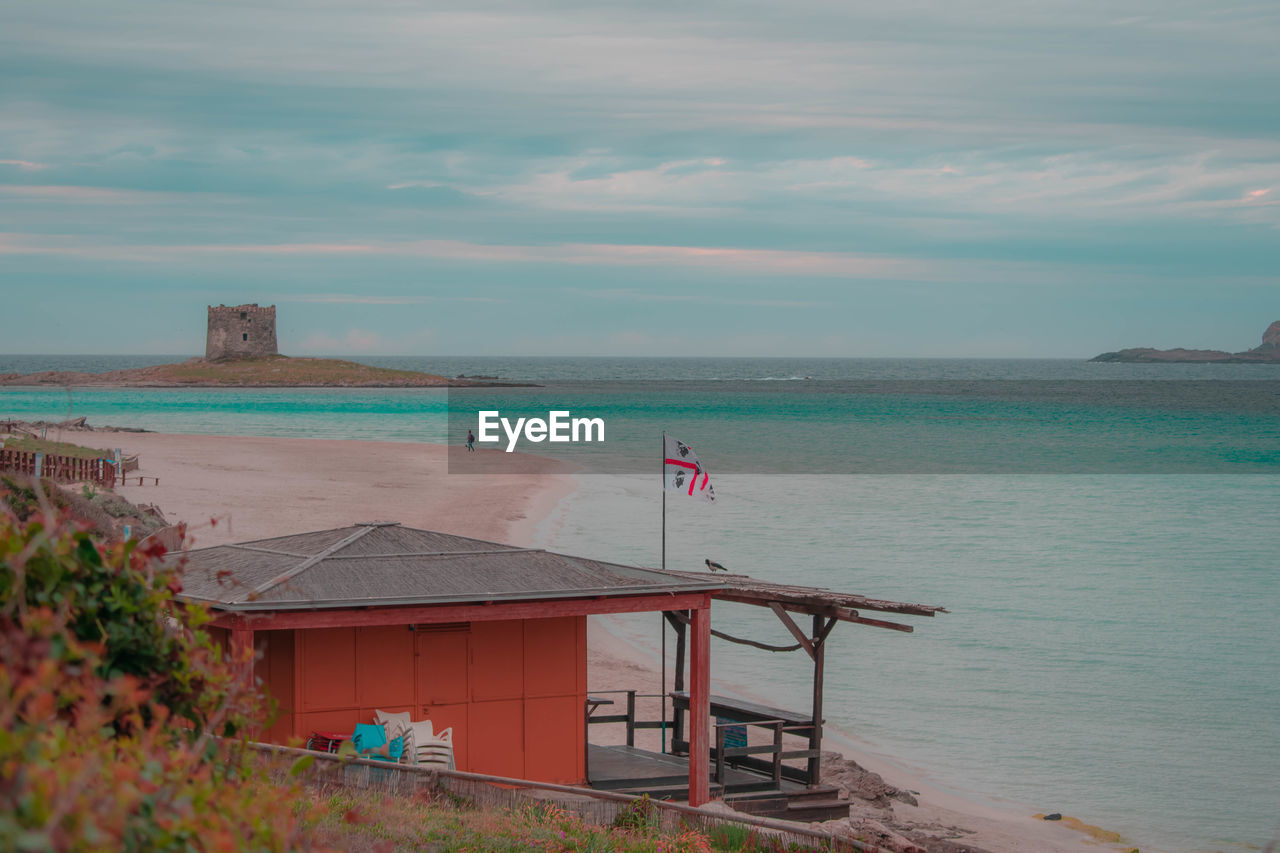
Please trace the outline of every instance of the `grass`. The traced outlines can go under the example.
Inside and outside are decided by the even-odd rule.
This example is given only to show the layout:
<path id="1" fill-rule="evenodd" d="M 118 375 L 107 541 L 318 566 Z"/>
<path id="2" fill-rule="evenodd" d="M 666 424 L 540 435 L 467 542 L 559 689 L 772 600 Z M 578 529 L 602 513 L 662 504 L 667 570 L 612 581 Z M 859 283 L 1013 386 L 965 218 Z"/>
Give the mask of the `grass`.
<path id="1" fill-rule="evenodd" d="M 413 371 L 375 367 L 344 360 L 274 356 L 270 357 L 212 362 L 201 361 L 159 366 L 148 370 L 154 378 L 172 382 L 209 384 L 306 385 L 351 384 L 432 385 L 443 384 L 444 377 Z"/>
<path id="2" fill-rule="evenodd" d="M 690 827 L 677 832 L 659 830 L 645 809 L 621 815 L 613 827 L 590 826 L 552 802 L 537 801 L 516 809 L 475 808 L 462 801 L 443 798 L 395 797 L 363 791 L 342 790 L 316 796 L 310 812 L 320 841 L 337 849 L 361 853 L 365 851 L 416 850 L 449 853 L 465 851 L 480 853 L 503 853 L 521 851 L 583 851 L 598 853 L 769 853 L 812 849 L 782 845 L 741 825 L 719 825 L 704 833 Z"/>
<path id="3" fill-rule="evenodd" d="M 48 455 L 57 455 L 88 459 L 109 458 L 115 455 L 113 451 L 85 447 L 71 443 L 52 441 L 22 436 L 4 439 L 4 448 L 31 452 L 42 452 Z"/>

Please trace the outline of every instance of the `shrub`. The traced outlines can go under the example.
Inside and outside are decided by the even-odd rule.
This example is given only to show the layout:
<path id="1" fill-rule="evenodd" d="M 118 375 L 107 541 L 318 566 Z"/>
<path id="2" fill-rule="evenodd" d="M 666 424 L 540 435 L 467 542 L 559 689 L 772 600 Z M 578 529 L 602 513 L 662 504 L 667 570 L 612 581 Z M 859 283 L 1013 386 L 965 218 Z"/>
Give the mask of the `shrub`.
<path id="1" fill-rule="evenodd" d="M 212 735 L 242 730 L 259 714 L 259 700 L 222 659 L 200 625 L 208 618 L 198 609 L 185 614 L 194 629 L 182 629 L 173 619 L 177 576 L 157 563 L 161 553 L 123 544 L 105 548 L 65 520 L 37 513 L 24 525 L 11 513 L 0 512 L 0 849 L 113 850 L 282 850 L 310 848 L 303 819 L 293 813 L 294 790 L 270 785 L 255 772 L 242 743 L 215 739 Z"/>
<path id="2" fill-rule="evenodd" d="M 650 800 L 647 793 L 620 808 L 613 822 L 615 828 L 641 833 L 650 831 L 656 828 L 658 820 L 657 809 Z"/>

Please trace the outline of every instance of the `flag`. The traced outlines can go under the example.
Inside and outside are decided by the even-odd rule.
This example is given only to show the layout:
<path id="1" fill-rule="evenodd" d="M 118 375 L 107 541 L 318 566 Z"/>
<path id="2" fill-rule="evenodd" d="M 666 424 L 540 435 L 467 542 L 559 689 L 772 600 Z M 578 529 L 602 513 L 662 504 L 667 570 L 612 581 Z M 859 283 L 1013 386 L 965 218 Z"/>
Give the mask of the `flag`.
<path id="1" fill-rule="evenodd" d="M 715 501 L 714 488 L 710 485 L 708 472 L 701 464 L 692 447 L 664 433 L 664 459 L 663 472 L 665 489 L 679 491 L 690 496 L 700 496 L 709 501 Z"/>

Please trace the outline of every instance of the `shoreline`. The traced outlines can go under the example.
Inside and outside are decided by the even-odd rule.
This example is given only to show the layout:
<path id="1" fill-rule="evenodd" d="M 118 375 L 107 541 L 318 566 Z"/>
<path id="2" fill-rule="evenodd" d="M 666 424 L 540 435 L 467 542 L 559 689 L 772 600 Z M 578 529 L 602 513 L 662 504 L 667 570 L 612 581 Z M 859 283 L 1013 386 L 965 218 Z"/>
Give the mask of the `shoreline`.
<path id="1" fill-rule="evenodd" d="M 890 785 L 916 795 L 919 806 L 893 799 L 890 812 L 853 797 L 850 818 L 869 818 L 897 830 L 950 838 L 960 851 L 965 844 L 987 853 L 1021 853 L 1032 850 L 1048 853 L 1078 853 L 1103 850 L 1130 851 L 1140 848 L 1148 853 L 1162 853 L 1161 849 L 1128 839 L 1115 840 L 1105 837 L 1109 833 L 1071 815 L 1056 823 L 1036 819 L 1034 807 L 976 792 L 956 789 L 933 779 L 927 769 L 879 751 L 851 733 L 826 725 L 823 752 L 834 752 L 881 776 Z M 660 651 L 629 636 L 618 617 L 594 617 L 590 618 L 588 680 L 593 691 L 638 688 L 644 692 L 658 690 Z M 767 704 L 772 700 L 740 685 L 712 678 L 712 690 Z M 643 730 L 636 732 L 637 747 L 659 749 L 658 733 Z M 1097 838 L 1090 830 L 1103 834 Z"/>
<path id="2" fill-rule="evenodd" d="M 0 386 L 85 388 L 89 387 L 132 388 L 455 388 L 522 385 L 493 377 L 487 378 L 459 376 L 453 378 L 411 370 L 378 367 L 351 360 L 261 353 L 257 355 L 242 354 L 217 358 L 195 357 L 179 362 L 97 372 L 71 371 L 39 371 L 31 373 L 0 373 Z"/>
<path id="3" fill-rule="evenodd" d="M 509 458 L 518 469 L 512 473 L 448 474 L 450 453 L 464 450 L 440 444 L 243 436 L 214 436 L 156 433 L 117 433 L 112 438 L 126 453 L 140 453 L 140 475 L 160 478 L 160 485 L 120 486 L 118 492 L 135 503 L 157 504 L 170 522 L 188 521 L 195 547 L 274 537 L 373 520 L 397 520 L 407 525 L 524 546 L 544 544 L 558 525 L 566 524 L 569 500 L 579 487 L 576 476 L 537 457 Z M 918 794 L 919 807 L 893 800 L 891 814 L 856 799 L 853 814 L 942 836 L 993 853 L 1037 850 L 1049 853 L 1134 849 L 1134 843 L 1101 842 L 1062 823 L 1035 820 L 1029 807 L 951 788 L 930 779 L 927 769 L 879 752 L 849 733 L 828 727 L 826 747 L 883 776 L 890 785 Z M 656 693 L 659 679 L 659 650 L 622 634 L 610 616 L 589 619 L 589 687 L 594 691 L 631 688 Z M 715 689 L 767 702 L 742 686 L 715 680 Z M 658 731 L 639 732 L 642 747 L 658 749 Z"/>

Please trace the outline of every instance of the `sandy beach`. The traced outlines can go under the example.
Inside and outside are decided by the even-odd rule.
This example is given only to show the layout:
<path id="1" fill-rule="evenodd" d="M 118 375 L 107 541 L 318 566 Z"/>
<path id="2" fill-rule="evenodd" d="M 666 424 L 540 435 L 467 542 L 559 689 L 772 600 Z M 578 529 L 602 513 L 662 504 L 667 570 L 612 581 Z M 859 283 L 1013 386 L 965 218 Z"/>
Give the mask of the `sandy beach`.
<path id="1" fill-rule="evenodd" d="M 119 492 L 134 503 L 157 505 L 171 523 L 187 522 L 194 547 L 205 547 L 336 527 L 364 521 L 397 521 L 409 526 L 496 541 L 515 542 L 527 540 L 534 525 L 573 489 L 573 480 L 554 464 L 526 456 L 506 455 L 503 474 L 447 474 L 448 452 L 461 453 L 464 448 L 439 445 L 243 436 L 172 435 L 149 433 L 118 433 L 107 442 L 140 457 L 141 468 Z M 145 485 L 136 484 L 142 474 Z"/>
<path id="2" fill-rule="evenodd" d="M 521 545 L 531 544 L 540 533 L 539 524 L 563 523 L 562 500 L 574 491 L 574 477 L 549 464 L 526 456 L 513 473 L 464 475 L 447 473 L 448 453 L 464 451 L 439 445 L 276 438 L 114 433 L 109 443 L 139 457 L 145 485 L 130 484 L 118 491 L 131 502 L 157 505 L 171 523 L 187 522 L 194 548 L 251 540 L 378 520 Z M 856 801 L 853 814 L 953 841 L 952 850 L 977 849 L 998 853 L 1033 850 L 1051 853 L 1102 849 L 1133 850 L 1136 844 L 1101 840 L 1066 824 L 1035 819 L 1029 809 L 960 794 L 932 783 L 925 772 L 870 753 L 850 735 L 827 728 L 827 747 L 882 775 L 890 785 L 918 794 L 918 807 L 895 800 L 889 809 Z M 589 685 L 594 692 L 632 688 L 656 694 L 660 685 L 658 650 L 625 640 L 608 620 L 593 620 L 589 630 Z M 713 689 L 751 698 L 749 691 L 733 684 L 714 684 Z M 641 732 L 653 741 L 639 746 L 657 748 L 657 732 Z"/>

